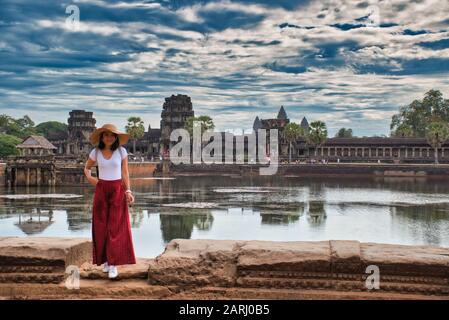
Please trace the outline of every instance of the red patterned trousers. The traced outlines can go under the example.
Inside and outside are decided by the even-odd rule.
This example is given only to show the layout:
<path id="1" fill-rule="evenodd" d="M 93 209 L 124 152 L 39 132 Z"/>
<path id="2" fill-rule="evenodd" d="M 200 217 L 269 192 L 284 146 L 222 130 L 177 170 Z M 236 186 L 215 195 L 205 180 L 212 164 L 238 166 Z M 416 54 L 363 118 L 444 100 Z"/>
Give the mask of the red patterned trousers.
<path id="1" fill-rule="evenodd" d="M 135 264 L 136 262 L 134 251 L 127 203 L 125 193 L 125 187 L 122 180 L 100 180 L 97 183 L 94 196 L 92 226 L 93 254 L 93 264 L 100 265 L 107 261 L 109 265 L 114 265 Z"/>

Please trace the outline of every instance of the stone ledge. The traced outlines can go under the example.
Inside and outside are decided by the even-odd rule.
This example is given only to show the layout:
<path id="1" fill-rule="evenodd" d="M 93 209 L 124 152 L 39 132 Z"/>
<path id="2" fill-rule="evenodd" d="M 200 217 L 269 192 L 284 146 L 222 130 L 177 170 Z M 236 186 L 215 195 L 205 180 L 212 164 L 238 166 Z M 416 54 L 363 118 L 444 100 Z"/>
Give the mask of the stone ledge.
<path id="1" fill-rule="evenodd" d="M 91 261 L 92 248 L 91 241 L 87 238 L 31 237 L 0 237 L 0 282 L 43 283 L 58 283 L 64 279 L 66 268 L 71 265 L 79 266 L 86 261 Z"/>
<path id="2" fill-rule="evenodd" d="M 154 259 L 138 259 L 137 265 L 119 266 L 120 275 L 116 281 L 109 281 L 100 268 L 91 264 L 91 243 L 89 239 L 73 238 L 0 237 L 0 298 L 47 298 L 51 299 L 92 298 L 166 299 L 179 298 L 225 298 L 234 297 L 238 299 L 255 298 L 324 297 L 351 297 L 363 299 L 371 297 L 386 299 L 393 297 L 411 298 L 426 297 L 449 300 L 449 248 L 363 243 L 356 241 L 277 242 L 271 241 L 197 240 L 174 239 L 170 242 L 163 253 Z M 81 290 L 68 290 L 65 286 L 65 268 L 70 265 L 80 266 Z M 365 285 L 366 266 L 376 264 L 380 269 L 380 290 L 368 290 Z"/>
<path id="3" fill-rule="evenodd" d="M 310 242 L 294 241 L 290 242 L 211 240 L 193 240 L 175 239 L 168 244 L 164 252 L 149 264 L 148 282 L 153 285 L 177 286 L 183 290 L 190 290 L 195 287 L 216 286 L 226 287 L 312 289 L 366 292 L 365 279 L 370 274 L 364 273 L 368 265 L 377 265 L 380 269 L 381 291 L 449 295 L 449 248 L 442 248 L 426 246 L 411 246 L 365 243 L 354 241 L 324 241 Z"/>

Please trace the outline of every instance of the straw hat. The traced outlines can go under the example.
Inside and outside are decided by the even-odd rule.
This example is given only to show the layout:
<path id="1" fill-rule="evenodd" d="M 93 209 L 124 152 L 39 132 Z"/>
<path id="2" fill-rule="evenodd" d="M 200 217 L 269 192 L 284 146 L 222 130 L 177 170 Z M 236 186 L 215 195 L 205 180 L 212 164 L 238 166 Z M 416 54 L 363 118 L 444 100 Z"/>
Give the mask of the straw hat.
<path id="1" fill-rule="evenodd" d="M 90 141 L 93 145 L 97 145 L 99 143 L 100 137 L 102 133 L 108 131 L 114 133 L 118 135 L 119 143 L 121 145 L 123 145 L 127 143 L 129 139 L 129 134 L 119 131 L 115 125 L 111 124 L 106 124 L 101 127 L 102 128 L 98 128 L 91 134 L 90 139 Z"/>

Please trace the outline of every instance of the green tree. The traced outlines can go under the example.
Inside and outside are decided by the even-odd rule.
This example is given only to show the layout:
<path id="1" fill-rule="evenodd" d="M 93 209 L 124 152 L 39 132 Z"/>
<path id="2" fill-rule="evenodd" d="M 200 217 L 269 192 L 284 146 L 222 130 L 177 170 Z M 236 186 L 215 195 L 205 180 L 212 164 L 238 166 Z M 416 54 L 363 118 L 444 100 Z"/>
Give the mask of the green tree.
<path id="1" fill-rule="evenodd" d="M 19 155 L 19 150 L 15 147 L 23 141 L 17 137 L 10 135 L 0 133 L 0 156 L 5 157 L 3 156 L 15 155 Z"/>
<path id="2" fill-rule="evenodd" d="M 193 123 L 196 122 L 201 126 L 201 130 L 202 134 L 205 131 L 210 130 L 214 130 L 215 126 L 212 119 L 208 116 L 201 116 L 197 117 L 188 117 L 185 122 L 184 127 L 189 133 L 192 138 L 193 134 Z"/>
<path id="3" fill-rule="evenodd" d="M 449 128 L 447 124 L 443 122 L 439 121 L 438 122 L 434 122 L 428 125 L 427 129 L 426 130 L 426 138 L 428 142 L 434 149 L 435 159 L 435 163 L 438 164 L 438 149 L 441 148 L 444 143 L 449 137 Z"/>
<path id="4" fill-rule="evenodd" d="M 352 129 L 348 128 L 347 129 L 343 127 L 344 128 L 339 129 L 339 130 L 335 136 L 335 137 L 344 138 L 348 138 L 353 137 L 353 133 Z"/>
<path id="5" fill-rule="evenodd" d="M 397 137 L 413 137 L 414 135 L 413 129 L 407 124 L 403 123 L 396 128 L 396 129 L 392 136 Z"/>
<path id="6" fill-rule="evenodd" d="M 48 138 L 49 137 L 56 134 L 63 133 L 67 132 L 68 128 L 67 124 L 55 121 L 46 121 L 48 122 L 43 122 L 37 125 L 35 128 L 37 134 L 42 135 Z"/>
<path id="7" fill-rule="evenodd" d="M 301 126 L 294 122 L 291 122 L 285 126 L 284 131 L 283 130 L 284 137 L 289 144 L 289 164 L 291 161 L 291 156 L 292 144 L 293 142 L 298 140 L 301 136 L 305 136 L 305 134 L 304 130 Z"/>
<path id="8" fill-rule="evenodd" d="M 321 121 L 315 121 L 310 124 L 309 128 L 309 132 L 306 137 L 307 142 L 315 146 L 315 157 L 317 154 L 317 148 L 324 143 L 327 139 L 327 128 L 325 123 Z"/>
<path id="9" fill-rule="evenodd" d="M 449 122 L 449 99 L 444 99 L 441 92 L 437 90 L 431 90 L 427 92 L 422 100 L 415 100 L 408 105 L 400 108 L 399 113 L 393 116 L 390 127 L 393 136 L 401 136 L 401 130 L 403 130 L 404 126 L 411 128 L 414 137 L 426 137 L 426 131 L 430 123 L 440 121 L 445 122 Z M 399 129 L 400 132 L 395 132 Z"/>
<path id="10" fill-rule="evenodd" d="M 35 128 L 34 127 L 34 123 L 29 116 L 25 115 L 23 118 L 15 119 L 7 115 L 3 114 L 4 115 L 0 115 L 0 133 L 12 135 L 18 137 L 22 139 L 29 135 L 36 134 Z"/>
<path id="11" fill-rule="evenodd" d="M 0 116 L 0 133 L 16 136 L 17 137 L 21 135 L 20 130 L 20 128 L 17 123 L 16 120 L 9 116 L 5 114 L 1 115 Z"/>
<path id="12" fill-rule="evenodd" d="M 11 121 L 11 117 L 5 114 L 1 114 L 3 115 L 0 115 L 0 134 L 6 134 L 9 124 L 10 126 Z"/>
<path id="13" fill-rule="evenodd" d="M 125 128 L 127 133 L 131 136 L 130 137 L 133 141 L 133 152 L 135 155 L 136 151 L 136 140 L 140 138 L 144 135 L 145 131 L 144 124 L 140 117 L 130 117 L 127 119 L 128 123 Z"/>

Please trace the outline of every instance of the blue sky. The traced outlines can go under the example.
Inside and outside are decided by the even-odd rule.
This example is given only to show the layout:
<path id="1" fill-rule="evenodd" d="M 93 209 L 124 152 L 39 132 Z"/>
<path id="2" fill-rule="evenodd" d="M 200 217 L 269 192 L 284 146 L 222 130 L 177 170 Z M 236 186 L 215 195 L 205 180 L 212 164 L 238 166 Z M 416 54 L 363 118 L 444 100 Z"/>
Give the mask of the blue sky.
<path id="1" fill-rule="evenodd" d="M 123 128 L 128 116 L 140 116 L 148 127 L 158 128 L 164 98 L 173 94 L 187 94 L 191 97 L 196 115 L 210 115 L 219 130 L 251 128 L 254 117 L 267 118 L 275 117 L 282 104 L 291 120 L 299 123 L 304 115 L 311 121 L 319 120 L 326 121 L 331 136 L 341 127 L 351 127 L 357 135 L 388 134 L 391 116 L 403 105 L 423 96 L 430 89 L 439 89 L 449 99 L 449 2 L 445 0 L 366 0 L 362 1 L 334 0 L 319 1 L 311 0 L 232 0 L 220 1 L 198 0 L 119 1 L 91 0 L 54 1 L 0 0 L 0 112 L 19 117 L 28 114 L 37 122 L 52 120 L 66 122 L 70 109 L 93 110 L 98 126 L 111 121 Z M 80 22 L 78 30 L 66 22 L 66 7 L 73 4 L 80 9 Z"/>

